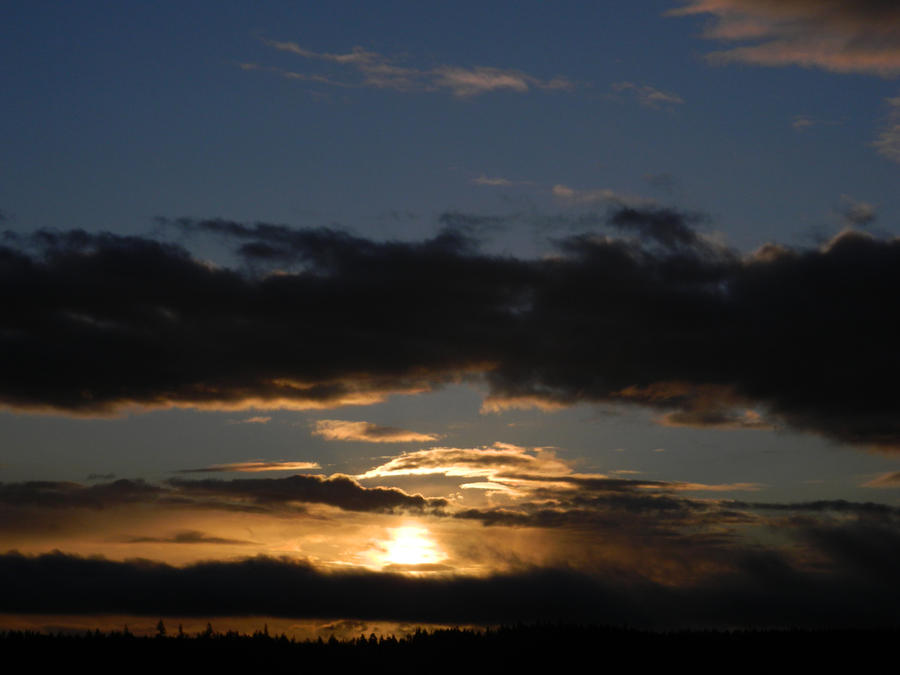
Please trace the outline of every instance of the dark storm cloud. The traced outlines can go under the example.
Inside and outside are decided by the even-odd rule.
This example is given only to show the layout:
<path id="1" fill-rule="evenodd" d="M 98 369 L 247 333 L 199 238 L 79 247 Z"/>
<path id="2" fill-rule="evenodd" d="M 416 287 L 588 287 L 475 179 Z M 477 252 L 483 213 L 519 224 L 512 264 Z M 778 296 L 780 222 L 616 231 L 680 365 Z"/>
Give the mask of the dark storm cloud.
<path id="1" fill-rule="evenodd" d="M 336 474 L 329 477 L 313 475 L 298 475 L 277 479 L 236 479 L 228 481 L 171 479 L 168 483 L 184 496 L 225 498 L 230 497 L 248 499 L 261 506 L 267 506 L 297 502 L 326 504 L 350 511 L 388 512 L 397 509 L 413 509 L 440 508 L 447 505 L 447 501 L 440 498 L 426 498 L 416 494 L 411 495 L 397 488 L 376 487 L 366 488 L 349 476 Z"/>
<path id="2" fill-rule="evenodd" d="M 100 473 L 91 473 L 85 478 L 90 481 L 94 480 L 111 481 L 116 478 L 116 475 L 112 473 L 98 474 Z"/>
<path id="3" fill-rule="evenodd" d="M 98 509 L 136 503 L 144 503 L 156 501 L 168 492 L 165 488 L 149 484 L 141 480 L 121 479 L 113 482 L 87 486 L 72 482 L 46 481 L 32 481 L 21 483 L 0 483 L 0 502 L 5 508 L 22 507 L 57 508 L 91 508 Z"/>
<path id="4" fill-rule="evenodd" d="M 488 409 L 525 403 L 626 402 L 658 408 L 663 423 L 721 426 L 767 426 L 774 422 L 821 433 L 844 442 L 894 448 L 900 446 L 900 394 L 894 384 L 900 373 L 892 328 L 900 276 L 900 242 L 846 231 L 820 249 L 797 250 L 771 245 L 748 257 L 708 241 L 693 232 L 694 216 L 667 209 L 620 206 L 603 217 L 610 226 L 640 235 L 624 240 L 583 233 L 557 240 L 558 255 L 535 260 L 481 254 L 474 240 L 451 228 L 421 242 L 376 242 L 334 230 L 214 221 L 178 221 L 181 230 L 234 238 L 246 260 L 282 268 L 270 274 L 240 272 L 195 260 L 183 248 L 147 239 L 77 231 L 10 238 L 0 249 L 0 284 L 11 289 L 0 322 L 0 402 L 13 408 L 107 415 L 125 406 L 274 407 L 320 407 L 377 402 L 392 393 L 421 391 L 469 377 L 484 377 L 490 388 Z"/>
<path id="5" fill-rule="evenodd" d="M 71 482 L 34 481 L 22 483 L 0 483 L 0 503 L 9 514 L 14 510 L 33 509 L 113 508 L 131 504 L 154 504 L 164 507 L 233 510 L 259 512 L 275 510 L 295 504 L 311 503 L 324 504 L 350 511 L 389 512 L 396 510 L 434 510 L 447 506 L 447 501 L 439 498 L 427 498 L 395 488 L 377 487 L 364 487 L 352 478 L 339 474 L 329 476 L 299 475 L 274 479 L 197 480 L 173 479 L 164 485 L 152 485 L 140 480 L 120 480 L 110 483 L 87 486 Z"/>
<path id="6" fill-rule="evenodd" d="M 728 504 L 735 508 L 777 511 L 828 513 L 850 514 L 860 516 L 869 516 L 900 517 L 900 508 L 881 503 L 869 502 L 852 502 L 845 500 L 840 499 L 836 500 L 820 500 L 808 502 L 782 503 L 749 502 L 743 501 L 729 501 Z"/>
<path id="7" fill-rule="evenodd" d="M 187 530 L 176 533 L 169 537 L 157 537 L 139 536 L 127 537 L 120 540 L 123 543 L 161 543 L 184 544 L 210 544 L 233 545 L 250 545 L 255 544 L 255 542 L 210 536 L 200 531 L 192 530 Z"/>
<path id="8" fill-rule="evenodd" d="M 673 209 L 659 208 L 637 208 L 624 206 L 612 211 L 608 224 L 623 230 L 632 230 L 646 238 L 654 240 L 667 247 L 688 246 L 697 246 L 701 241 L 697 234 L 690 225 L 702 221 L 702 216 L 695 214 L 687 214 Z"/>
<path id="9" fill-rule="evenodd" d="M 10 553 L 0 556 L 1 578 L 17 580 L 0 595 L 0 611 L 21 613 L 110 614 L 202 616 L 236 616 L 257 615 L 277 617 L 371 619 L 428 622 L 471 622 L 490 623 L 556 620 L 657 627 L 713 625 L 748 626 L 866 626 L 895 624 L 899 596 L 896 585 L 879 578 L 848 575 L 843 569 L 819 575 L 804 575 L 786 559 L 773 554 L 740 555 L 731 571 L 690 586 L 665 587 L 620 570 L 596 576 L 558 569 L 529 570 L 483 577 L 419 577 L 361 571 L 325 573 L 305 562 L 260 557 L 234 562 L 205 562 L 179 568 L 149 561 L 117 562 L 55 553 L 32 557 Z"/>

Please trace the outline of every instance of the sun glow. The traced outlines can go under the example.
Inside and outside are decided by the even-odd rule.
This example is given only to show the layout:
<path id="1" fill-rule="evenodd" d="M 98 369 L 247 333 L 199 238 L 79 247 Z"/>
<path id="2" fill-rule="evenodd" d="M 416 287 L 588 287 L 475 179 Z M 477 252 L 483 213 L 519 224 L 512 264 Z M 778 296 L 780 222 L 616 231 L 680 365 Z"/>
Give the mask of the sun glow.
<path id="1" fill-rule="evenodd" d="M 411 526 L 406 526 L 390 529 L 391 538 L 383 543 L 384 551 L 380 557 L 383 565 L 420 565 L 437 563 L 445 557 L 438 550 L 435 543 L 428 535 L 428 530 L 424 528 Z"/>

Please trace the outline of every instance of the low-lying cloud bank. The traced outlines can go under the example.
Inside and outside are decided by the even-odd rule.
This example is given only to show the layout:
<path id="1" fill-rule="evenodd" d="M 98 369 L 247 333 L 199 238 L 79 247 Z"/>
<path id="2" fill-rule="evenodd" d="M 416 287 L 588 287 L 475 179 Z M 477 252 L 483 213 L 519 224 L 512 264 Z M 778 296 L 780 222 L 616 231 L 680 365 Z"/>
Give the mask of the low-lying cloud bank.
<path id="1" fill-rule="evenodd" d="M 188 233 L 226 237 L 246 264 L 239 269 L 221 268 L 191 256 L 183 247 L 145 238 L 71 231 L 5 236 L 0 251 L 0 282 L 10 290 L 0 322 L 0 404 L 16 409 L 100 416 L 136 406 L 192 406 L 208 408 L 321 408 L 378 402 L 393 393 L 422 393 L 446 383 L 479 378 L 490 387 L 486 410 L 530 404 L 548 408 L 580 402 L 634 403 L 658 409 L 665 424 L 745 428 L 779 424 L 814 431 L 846 443 L 900 448 L 900 394 L 894 384 L 900 372 L 892 325 L 900 282 L 900 241 L 847 230 L 821 248 L 799 250 L 772 244 L 746 256 L 697 233 L 698 216 L 664 208 L 619 206 L 580 218 L 592 228 L 607 224 L 621 234 L 617 239 L 591 231 L 557 239 L 555 255 L 535 260 L 485 254 L 463 230 L 450 228 L 422 242 L 377 242 L 330 229 L 296 229 L 275 225 L 183 220 L 169 224 Z"/>
<path id="2" fill-rule="evenodd" d="M 179 567 L 148 561 L 115 562 L 54 553 L 31 557 L 12 552 L 0 556 L 0 575 L 16 581 L 0 597 L 0 611 L 21 613 L 120 614 L 163 616 L 262 616 L 308 618 L 380 619 L 397 621 L 489 623 L 556 620 L 653 627 L 686 626 L 840 626 L 855 627 L 895 625 L 898 589 L 879 578 L 866 582 L 837 573 L 816 576 L 802 575 L 775 556 L 747 555 L 735 572 L 718 576 L 689 587 L 667 587 L 622 573 L 589 575 L 562 569 L 529 570 L 485 577 L 417 577 L 360 571 L 325 573 L 304 561 L 258 557 L 232 562 L 208 562 Z"/>

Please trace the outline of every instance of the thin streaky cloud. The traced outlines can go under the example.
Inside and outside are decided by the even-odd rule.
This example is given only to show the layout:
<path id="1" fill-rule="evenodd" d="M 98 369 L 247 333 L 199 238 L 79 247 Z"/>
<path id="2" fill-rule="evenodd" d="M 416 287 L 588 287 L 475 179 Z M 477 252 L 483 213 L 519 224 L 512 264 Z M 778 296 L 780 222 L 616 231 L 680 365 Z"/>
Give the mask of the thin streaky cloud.
<path id="1" fill-rule="evenodd" d="M 192 530 L 184 530 L 167 537 L 137 536 L 123 537 L 114 541 L 133 544 L 146 543 L 181 544 L 207 544 L 230 545 L 258 545 L 257 542 L 212 536 L 200 531 Z"/>
<path id="2" fill-rule="evenodd" d="M 649 85 L 623 81 L 611 85 L 612 89 L 619 93 L 627 93 L 633 95 L 641 105 L 652 108 L 658 109 L 666 106 L 681 105 L 685 103 L 684 99 L 679 95 L 673 92 L 661 90 Z"/>
<path id="3" fill-rule="evenodd" d="M 379 443 L 395 443 L 426 442 L 435 441 L 440 437 L 436 434 L 421 433 L 399 428 L 379 425 L 363 421 L 349 421 L 328 419 L 315 422 L 313 434 L 326 440 L 335 441 L 355 441 Z"/>
<path id="4" fill-rule="evenodd" d="M 889 159 L 896 162 L 900 162 L 900 97 L 893 97 L 886 100 L 889 107 L 889 111 L 876 139 L 872 144 L 880 154 Z"/>
<path id="5" fill-rule="evenodd" d="M 875 478 L 862 484 L 862 487 L 875 488 L 895 488 L 900 487 L 900 471 L 882 474 Z"/>
<path id="6" fill-rule="evenodd" d="M 229 423 L 234 424 L 266 424 L 271 421 L 272 417 L 270 416 L 253 416 L 248 418 L 243 419 L 230 421 Z"/>
<path id="7" fill-rule="evenodd" d="M 575 88 L 575 83 L 564 77 L 558 76 L 548 79 L 543 79 L 516 69 L 481 66 L 467 67 L 445 64 L 430 68 L 420 68 L 398 64 L 398 59 L 356 46 L 348 53 L 317 52 L 306 48 L 295 42 L 271 40 L 262 38 L 262 42 L 275 50 L 290 53 L 309 60 L 330 63 L 346 71 L 355 72 L 360 79 L 354 83 L 315 73 L 304 73 L 263 66 L 255 63 L 239 64 L 243 70 L 272 70 L 287 78 L 310 81 L 337 86 L 354 86 L 401 91 L 446 91 L 458 98 L 469 98 L 494 91 L 507 91 L 522 93 L 533 91 L 570 91 Z"/>
<path id="8" fill-rule="evenodd" d="M 289 471 L 312 470 L 320 469 L 322 467 L 316 462 L 279 461 L 275 462 L 252 461 L 250 462 L 241 462 L 212 465 L 200 468 L 180 470 L 176 473 L 204 473 L 227 472 L 246 472 L 250 473 L 274 471 Z"/>
<path id="9" fill-rule="evenodd" d="M 499 176 L 488 176 L 483 174 L 475 178 L 471 179 L 471 182 L 478 185 L 497 187 L 510 187 L 518 185 L 529 185 L 533 182 L 527 181 L 513 180 Z"/>

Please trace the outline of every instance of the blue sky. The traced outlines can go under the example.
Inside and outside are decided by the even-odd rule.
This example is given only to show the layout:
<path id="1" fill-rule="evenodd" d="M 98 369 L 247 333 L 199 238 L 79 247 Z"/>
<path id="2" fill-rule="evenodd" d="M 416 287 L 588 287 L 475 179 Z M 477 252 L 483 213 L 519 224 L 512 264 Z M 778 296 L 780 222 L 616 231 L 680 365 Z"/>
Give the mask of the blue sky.
<path id="1" fill-rule="evenodd" d="M 671 200 L 712 213 L 717 227 L 743 248 L 771 240 L 794 242 L 816 228 L 833 228 L 843 195 L 878 206 L 884 228 L 896 206 L 893 187 L 898 167 L 872 148 L 896 91 L 893 80 L 870 74 L 836 74 L 803 67 L 714 66 L 703 59 L 718 43 L 699 37 L 708 16 L 664 16 L 675 2 L 590 6 L 579 3 L 555 5 L 455 3 L 442 9 L 413 3 L 312 7 L 280 2 L 251 8 L 245 3 L 186 3 L 140 6 L 129 3 L 33 3 L 12 7 L 4 46 L 5 134 L 6 161 L 0 198 L 14 228 L 73 226 L 144 232 L 154 215 L 220 217 L 308 225 L 336 223 L 373 236 L 417 236 L 433 230 L 436 216 L 448 209 L 506 212 L 532 208 L 551 213 L 563 207 L 550 194 L 554 184 Z M 319 54 L 347 54 L 357 46 L 418 71 L 443 67 L 512 69 L 540 79 L 566 78 L 571 90 L 492 91 L 460 98 L 449 91 L 401 91 L 285 79 L 279 71 L 325 75 L 343 83 L 361 79 L 353 68 L 273 49 L 265 41 L 290 42 Z M 680 103 L 640 103 L 642 86 L 672 95 Z M 497 189 L 472 183 L 481 176 L 530 183 Z M 647 184 L 647 176 L 670 175 L 668 194 Z M 392 222 L 394 212 L 416 214 L 416 222 Z M 240 64 L 257 64 L 261 70 L 241 70 Z"/>
<path id="2" fill-rule="evenodd" d="M 483 510 L 481 528 L 491 528 L 498 509 L 530 517 L 543 487 L 459 466 L 498 448 L 573 491 L 586 480 L 616 480 L 620 490 L 660 490 L 724 512 L 764 501 L 804 513 L 810 502 L 897 505 L 896 424 L 871 422 L 899 411 L 889 385 L 896 356 L 875 367 L 890 321 L 883 310 L 897 297 L 891 267 L 863 266 L 852 245 L 894 250 L 900 204 L 899 13 L 877 4 L 708 0 L 608 3 L 100 2 L 88 1 L 5 3 L 0 58 L 0 217 L 8 254 L 51 267 L 59 250 L 84 262 L 113 242 L 116 251 L 168 243 L 166 267 L 134 269 L 164 289 L 185 254 L 195 275 L 220 269 L 255 290 L 279 275 L 303 280 L 306 273 L 355 284 L 357 272 L 310 259 L 308 235 L 339 251 L 375 251 L 387 278 L 393 254 L 425 255 L 419 244 L 449 230 L 472 238 L 467 248 L 434 241 L 449 261 L 542 273 L 558 259 L 576 264 L 596 246 L 676 260 L 688 250 L 712 270 L 735 265 L 742 270 L 720 282 L 723 297 L 757 265 L 848 255 L 847 290 L 868 283 L 847 314 L 817 315 L 808 333 L 783 322 L 785 353 L 799 354 L 806 339 L 811 361 L 794 356 L 794 378 L 764 361 L 781 362 L 780 336 L 759 327 L 761 354 L 740 353 L 754 341 L 708 341 L 721 370 L 691 378 L 680 362 L 658 365 L 654 334 L 602 322 L 604 295 L 585 286 L 575 314 L 580 322 L 597 292 L 597 344 L 619 332 L 651 349 L 618 390 L 596 393 L 582 376 L 609 355 L 590 356 L 581 364 L 532 362 L 485 366 L 478 348 L 447 365 L 415 350 L 442 303 L 409 283 L 402 299 L 411 328 L 395 335 L 398 352 L 373 365 L 354 352 L 327 364 L 363 398 L 285 399 L 255 387 L 240 354 L 204 380 L 157 383 L 150 345 L 119 373 L 122 396 L 86 379 L 77 404 L 61 392 L 70 364 L 94 358 L 104 372 L 105 354 L 62 334 L 19 344 L 25 323 L 0 326 L 10 372 L 43 356 L 63 373 L 41 394 L 9 377 L 0 393 L 0 488 L 47 480 L 68 496 L 118 480 L 142 480 L 190 500 L 211 487 L 170 483 L 182 471 L 257 461 L 317 463 L 313 476 L 347 474 L 367 490 L 383 486 L 446 501 L 457 519 L 465 508 Z M 34 500 L 36 529 L 27 536 L 0 524 L 0 545 L 38 555 L 53 549 L 123 560 L 137 554 L 182 565 L 221 554 L 214 540 L 166 541 L 189 526 L 223 539 L 246 527 L 253 544 L 228 545 L 221 559 L 285 552 L 323 567 L 351 564 L 370 571 L 417 563 L 384 558 L 392 530 L 413 518 L 398 505 L 382 522 L 332 501 L 304 510 L 341 523 L 340 545 L 327 544 L 318 523 L 285 535 L 283 516 L 211 516 L 199 502 L 191 514 L 134 515 L 132 500 L 77 521 L 91 536 L 55 529 L 38 512 L 45 496 Z M 570 553 L 572 532 L 583 538 L 584 569 L 596 575 L 600 559 L 630 561 L 638 544 L 619 541 L 615 553 L 598 553 L 599 531 L 529 529 L 545 556 L 528 557 L 514 525 L 504 534 L 508 555 L 463 553 L 461 528 L 420 512 L 422 550 L 440 546 L 453 573 L 504 574 L 515 556 L 549 568 Z M 770 542 L 796 527 L 756 514 L 745 529 L 722 517 L 706 533 Z M 841 294 L 842 279 L 820 292 L 804 288 L 806 268 L 777 278 L 798 285 L 797 324 Z M 103 334 L 112 324 L 100 314 L 119 299 L 112 281 L 91 310 L 79 305 L 52 310 Z M 777 551 L 799 570 L 821 551 L 799 536 Z M 871 527 L 836 508 L 816 511 L 820 528 Z M 289 303 L 260 321 L 254 349 L 267 350 L 263 336 L 299 306 Z M 32 233 L 81 229 L 94 243 L 48 243 Z M 863 412 L 837 382 L 852 382 L 873 408 Z M 345 429 L 343 438 L 327 435 L 327 420 L 372 425 Z M 329 311 L 309 314 L 309 326 L 347 318 Z M 345 338 L 367 354 L 369 326 Z M 533 301 L 518 299 L 507 308 L 514 321 Z M 300 371 L 318 381 L 312 348 Z M 171 319 L 181 298 L 177 292 L 160 305 Z M 671 569 L 669 577 L 647 576 L 659 584 L 687 583 Z M 399 474 L 390 467 L 404 458 L 418 469 Z M 548 350 L 569 334 L 548 329 Z M 621 374 L 611 356 L 599 378 Z M 465 271 L 443 286 L 467 288 Z M 249 320 L 237 311 L 219 331 Z M 775 281 L 763 305 L 779 306 Z M 653 310 L 665 317 L 677 293 Z M 267 373 L 273 388 L 292 374 Z M 220 398 L 197 392 L 235 386 Z M 296 352 L 304 353 L 306 332 L 297 331 Z M 246 241 L 272 257 L 246 253 Z M 408 369 L 384 374 L 406 357 Z M 443 351 L 466 350 L 449 338 Z M 784 248 L 753 256 L 771 242 Z M 50 294 L 67 298 L 65 283 Z M 659 558 L 675 555 L 660 543 Z"/>

